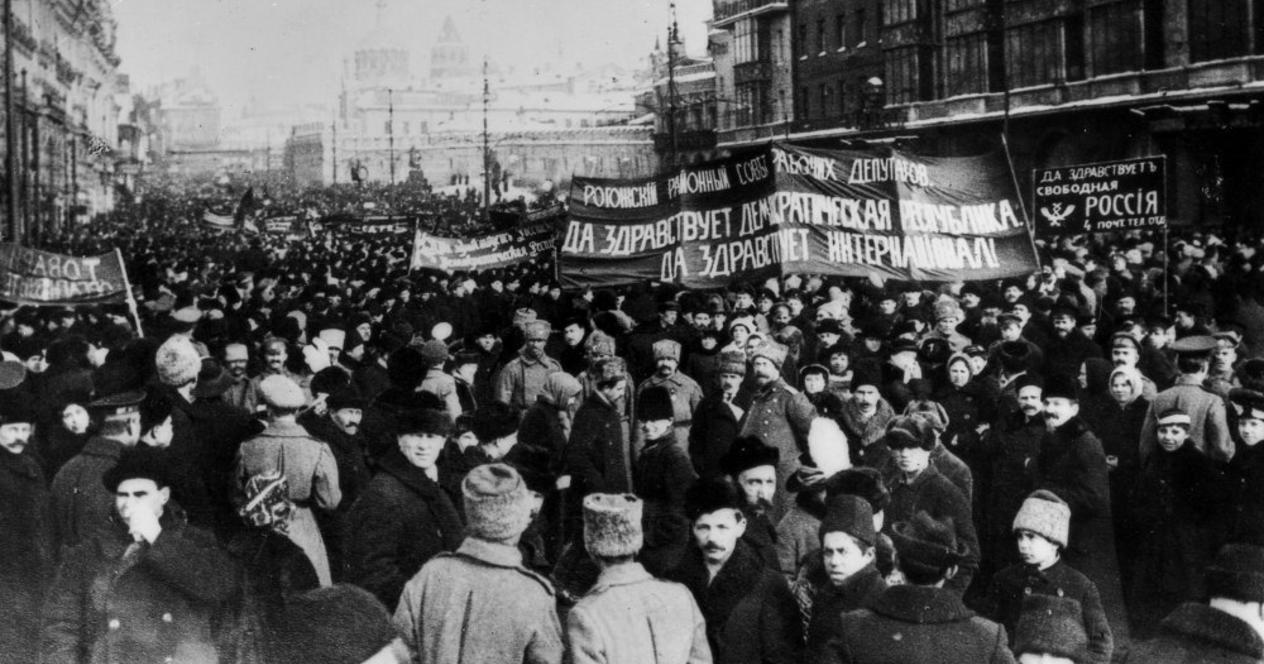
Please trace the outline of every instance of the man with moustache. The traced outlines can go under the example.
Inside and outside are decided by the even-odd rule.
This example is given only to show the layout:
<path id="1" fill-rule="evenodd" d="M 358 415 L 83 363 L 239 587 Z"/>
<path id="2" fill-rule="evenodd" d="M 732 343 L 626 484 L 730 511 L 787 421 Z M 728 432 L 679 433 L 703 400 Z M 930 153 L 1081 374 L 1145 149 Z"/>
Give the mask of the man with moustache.
<path id="1" fill-rule="evenodd" d="M 673 420 L 673 430 L 676 441 L 682 449 L 687 449 L 692 421 L 692 413 L 703 397 L 702 389 L 693 379 L 678 370 L 681 356 L 681 345 L 672 339 L 661 339 L 652 345 L 655 368 L 654 374 L 642 382 L 637 388 L 636 398 L 639 400 L 642 394 L 650 388 L 659 387 L 665 389 L 670 396 L 674 415 Z M 634 442 L 634 450 L 639 450 L 646 442 L 642 429 L 638 427 Z"/>
<path id="2" fill-rule="evenodd" d="M 758 556 L 742 538 L 747 524 L 741 508 L 741 499 L 736 489 L 724 479 L 698 481 L 686 494 L 686 510 L 691 522 L 693 544 L 678 565 L 666 578 L 686 585 L 692 593 L 705 619 L 707 638 L 716 664 L 788 664 L 799 661 L 802 647 L 802 626 L 795 600 L 783 575 L 771 568 L 764 566 Z"/>
<path id="3" fill-rule="evenodd" d="M 719 461 L 727 452 L 737 436 L 745 409 L 735 402 L 747 371 L 745 354 L 739 351 L 730 350 L 720 352 L 716 375 L 719 389 L 702 399 L 694 410 L 688 444 L 689 456 L 699 477 L 712 478 L 723 474 Z"/>
<path id="4" fill-rule="evenodd" d="M 1059 373 L 1074 376 L 1078 374 L 1080 366 L 1086 360 L 1093 357 L 1101 357 L 1102 353 L 1099 347 L 1076 327 L 1077 312 L 1073 307 L 1064 304 L 1054 307 L 1051 317 L 1054 334 L 1045 347 L 1045 370 L 1047 374 Z"/>
<path id="5" fill-rule="evenodd" d="M 744 436 L 737 439 L 720 462 L 723 471 L 737 488 L 742 498 L 742 511 L 747 524 L 742 539 L 754 549 L 767 566 L 778 569 L 776 524 L 769 519 L 777 490 L 776 471 L 780 451 L 755 437 Z"/>
<path id="6" fill-rule="evenodd" d="M 340 582 L 345 576 L 345 550 L 344 533 L 347 526 L 346 516 L 371 477 L 366 460 L 366 447 L 360 427 L 364 405 L 364 401 L 352 385 L 335 389 L 326 399 L 325 415 L 316 416 L 313 410 L 308 412 L 311 417 L 300 418 L 300 422 L 312 437 L 327 444 L 332 452 L 338 472 L 339 487 L 343 498 L 333 512 L 318 512 L 317 516 L 329 555 L 333 579 Z"/>
<path id="7" fill-rule="evenodd" d="M 247 374 L 249 359 L 249 350 L 245 343 L 230 343 L 225 346 L 222 354 L 224 366 L 233 381 L 223 395 L 223 401 L 251 415 L 255 414 L 259 403 L 257 385 Z"/>
<path id="8" fill-rule="evenodd" d="M 551 335 L 551 327 L 547 321 L 534 320 L 525 325 L 525 340 L 517 356 L 502 367 L 494 382 L 494 400 L 514 406 L 521 412 L 536 402 L 537 398 L 542 392 L 545 381 L 549 375 L 562 370 L 561 363 L 545 354 L 545 347 Z"/>
<path id="9" fill-rule="evenodd" d="M 777 485 L 781 487 L 797 467 L 799 454 L 806 449 L 807 435 L 816 412 L 806 396 L 786 383 L 781 376 L 781 368 L 787 357 L 787 348 L 774 342 L 766 342 L 754 350 L 751 365 L 755 388 L 749 412 L 739 435 L 753 436 L 777 447 L 779 454 L 777 469 Z M 784 494 L 774 496 L 772 521 L 777 523 L 789 507 Z"/>
<path id="10" fill-rule="evenodd" d="M 1016 381 L 1017 403 L 1016 410 L 1000 419 L 982 438 L 980 455 L 982 472 L 976 479 L 976 493 L 982 497 L 981 521 L 976 525 L 980 534 L 983 565 L 981 572 L 982 580 L 986 583 L 988 573 L 1019 562 L 1012 535 L 1012 524 L 1025 496 L 1032 491 L 1031 475 L 1045 430 L 1043 393 L 1044 380 L 1037 374 L 1025 374 Z"/>
<path id="11" fill-rule="evenodd" d="M 49 494 L 41 468 L 28 446 L 35 419 L 34 414 L 19 398 L 8 395 L 0 398 L 0 530 L 4 535 L 0 540 L 0 617 L 0 644 L 4 644 L 0 656 L 0 664 L 37 661 L 40 605 L 54 556 L 52 545 L 52 524 L 49 508 Z"/>
<path id="12" fill-rule="evenodd" d="M 1126 649 L 1129 642 L 1127 617 L 1123 600 L 1110 500 L 1107 463 L 1101 443 L 1079 416 L 1078 386 L 1073 378 L 1055 375 L 1047 381 L 1043 394 L 1047 431 L 1042 440 L 1036 462 L 1034 488 L 1047 490 L 1066 502 L 1071 511 L 1070 532 L 1065 558 L 1066 564 L 1086 575 L 1098 588 L 1117 648 Z"/>

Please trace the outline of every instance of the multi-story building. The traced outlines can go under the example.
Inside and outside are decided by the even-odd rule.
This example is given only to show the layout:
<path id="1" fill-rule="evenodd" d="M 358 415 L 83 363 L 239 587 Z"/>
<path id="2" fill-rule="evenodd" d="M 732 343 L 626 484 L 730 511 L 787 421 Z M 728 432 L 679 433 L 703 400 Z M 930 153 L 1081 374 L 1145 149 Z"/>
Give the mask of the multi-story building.
<path id="1" fill-rule="evenodd" d="M 14 98 L 16 135 L 13 142 L 18 156 L 17 234 L 20 240 L 58 230 L 72 221 L 112 209 L 114 202 L 114 150 L 117 146 L 119 109 L 115 94 L 120 61 L 115 52 L 115 24 L 108 0 L 14 0 L 12 11 Z"/>
<path id="2" fill-rule="evenodd" d="M 728 149 L 787 134 L 795 113 L 793 34 L 790 2 L 786 0 L 713 0 L 713 20 L 709 27 L 709 48 L 714 60 L 719 121 L 717 132 L 717 146 Z"/>
<path id="3" fill-rule="evenodd" d="M 798 11 L 798 50 L 800 109 L 792 139 L 837 144 L 837 138 L 902 137 L 918 150 L 943 154 L 978 152 L 999 147 L 1005 133 L 1023 194 L 1030 195 L 1031 169 L 1156 154 L 1168 156 L 1168 216 L 1172 223 L 1205 224 L 1254 221 L 1264 195 L 1254 176 L 1264 168 L 1264 4 L 1258 0 L 1090 0 L 1075 2 L 1051 0 L 888 0 L 877 4 L 881 11 L 876 27 L 883 72 L 878 76 L 871 62 L 837 63 L 838 73 L 849 81 L 874 72 L 870 94 L 881 97 L 885 110 L 877 122 L 850 121 L 845 110 L 837 121 L 816 114 L 836 103 L 823 101 L 843 88 L 843 106 L 852 95 L 850 87 L 828 90 L 829 65 L 821 72 L 808 64 L 829 59 L 830 12 L 846 16 L 876 8 L 863 0 L 803 0 Z"/>
<path id="4" fill-rule="evenodd" d="M 715 66 L 710 58 L 695 58 L 685 55 L 684 43 L 677 42 L 665 50 L 657 46 L 651 57 L 651 67 L 654 73 L 653 89 L 641 94 L 640 106 L 654 115 L 654 149 L 662 168 L 698 163 L 716 157 L 716 129 L 718 121 L 718 110 Z"/>
<path id="5" fill-rule="evenodd" d="M 882 2 L 878 0 L 801 0 L 795 4 L 795 51 L 796 131 L 801 132 L 842 126 L 871 128 L 882 124 L 885 120 L 882 78 L 885 74 L 882 45 L 878 28 L 882 13 Z"/>

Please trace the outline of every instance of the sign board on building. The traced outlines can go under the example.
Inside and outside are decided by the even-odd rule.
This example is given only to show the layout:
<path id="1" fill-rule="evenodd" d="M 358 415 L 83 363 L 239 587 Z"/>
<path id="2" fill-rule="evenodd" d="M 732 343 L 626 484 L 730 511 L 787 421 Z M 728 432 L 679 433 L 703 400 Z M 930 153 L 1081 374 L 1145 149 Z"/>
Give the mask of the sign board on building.
<path id="1" fill-rule="evenodd" d="M 1166 226 L 1166 159 L 1162 156 L 1074 165 L 1033 170 L 1033 206 L 1037 234 L 1043 236 L 1146 229 Z"/>

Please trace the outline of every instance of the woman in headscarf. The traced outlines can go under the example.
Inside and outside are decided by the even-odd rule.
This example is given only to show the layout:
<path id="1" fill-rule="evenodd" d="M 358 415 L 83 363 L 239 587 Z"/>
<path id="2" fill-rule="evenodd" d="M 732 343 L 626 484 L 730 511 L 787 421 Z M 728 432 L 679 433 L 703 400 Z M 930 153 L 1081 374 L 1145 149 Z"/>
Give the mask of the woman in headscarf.
<path id="1" fill-rule="evenodd" d="M 1100 440 L 1107 460 L 1118 556 L 1123 574 L 1129 577 L 1135 555 L 1138 532 L 1134 521 L 1124 509 L 1140 469 L 1139 439 L 1149 404 L 1143 395 L 1144 379 L 1135 368 L 1121 366 L 1108 373 L 1107 393 L 1087 396 L 1080 411 L 1090 428 Z M 1124 587 L 1129 587 L 1130 578 L 1125 578 Z"/>
<path id="2" fill-rule="evenodd" d="M 947 414 L 947 428 L 942 432 L 941 440 L 945 447 L 967 464 L 977 484 L 985 481 L 988 462 L 979 454 L 979 441 L 988 424 L 995 419 L 996 405 L 999 390 L 994 380 L 984 376 L 976 375 L 969 356 L 963 353 L 957 353 L 950 356 L 945 366 L 947 380 L 935 395 L 935 399 Z"/>

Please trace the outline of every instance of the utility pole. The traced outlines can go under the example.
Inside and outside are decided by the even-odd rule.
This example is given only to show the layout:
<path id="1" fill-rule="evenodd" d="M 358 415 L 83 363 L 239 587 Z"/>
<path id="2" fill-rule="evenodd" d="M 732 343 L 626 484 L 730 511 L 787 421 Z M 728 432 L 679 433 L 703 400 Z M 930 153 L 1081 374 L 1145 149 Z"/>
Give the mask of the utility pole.
<path id="1" fill-rule="evenodd" d="M 333 168 L 332 169 L 332 183 L 337 184 L 338 161 L 337 154 L 337 119 L 331 125 L 332 132 L 331 145 L 332 152 L 331 159 Z"/>
<path id="2" fill-rule="evenodd" d="M 488 129 L 488 113 L 490 97 L 490 91 L 488 73 L 488 60 L 484 55 L 483 66 L 483 147 L 484 213 L 484 221 L 490 221 L 490 153 Z"/>
<path id="3" fill-rule="evenodd" d="M 668 75 L 668 128 L 671 144 L 668 162 L 666 165 L 668 170 L 675 169 L 678 156 L 678 134 L 676 121 L 677 117 L 677 94 L 674 71 L 675 67 L 675 46 L 678 35 L 678 29 L 676 13 L 676 5 L 674 1 L 670 4 L 672 21 L 668 35 L 668 59 L 667 63 Z"/>
<path id="4" fill-rule="evenodd" d="M 7 224 L 9 239 L 15 243 L 21 244 L 17 201 L 19 193 L 18 188 L 18 167 L 14 95 L 13 87 L 14 69 L 13 34 L 13 0 L 4 0 L 4 37 L 5 41 L 4 82 L 6 164 L 7 189 L 6 204 Z"/>
<path id="5" fill-rule="evenodd" d="M 388 88 L 388 121 L 387 125 L 388 137 L 389 167 L 389 172 L 390 184 L 394 186 L 395 180 L 395 162 L 393 132 L 393 89 Z"/>

